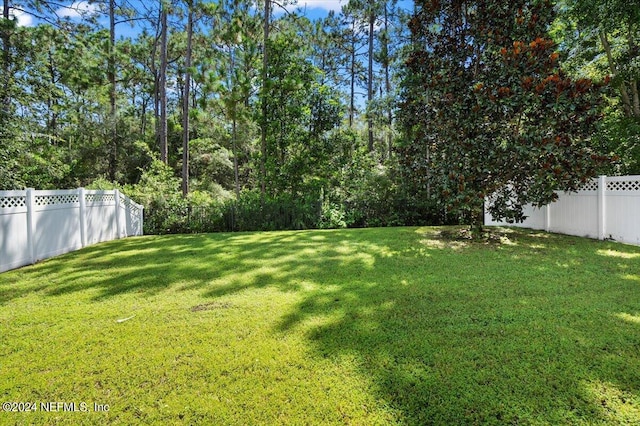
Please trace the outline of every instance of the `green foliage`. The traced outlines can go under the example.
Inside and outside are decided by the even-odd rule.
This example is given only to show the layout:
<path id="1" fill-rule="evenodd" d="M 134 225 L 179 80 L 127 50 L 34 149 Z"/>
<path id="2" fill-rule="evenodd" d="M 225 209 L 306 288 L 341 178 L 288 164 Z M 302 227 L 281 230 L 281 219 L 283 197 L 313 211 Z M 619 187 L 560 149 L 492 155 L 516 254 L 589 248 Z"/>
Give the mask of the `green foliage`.
<path id="1" fill-rule="evenodd" d="M 8 128 L 2 128 L 0 131 L 0 190 L 12 190 L 19 189 L 25 186 L 18 171 L 20 166 L 19 161 L 19 146 L 13 141 L 14 136 Z"/>
<path id="2" fill-rule="evenodd" d="M 94 180 L 89 184 L 85 186 L 86 189 L 95 190 L 112 190 L 116 189 L 120 190 L 124 189 L 119 185 L 109 180 L 103 176 Z"/>
<path id="3" fill-rule="evenodd" d="M 287 194 L 283 194 L 273 197 L 262 198 L 258 191 L 243 192 L 238 200 L 227 203 L 225 207 L 225 218 L 232 231 L 244 231 L 263 230 L 267 231 L 278 230 L 290 230 L 316 228 L 322 212 L 317 196 L 309 195 L 302 197 L 295 197 Z"/>
<path id="4" fill-rule="evenodd" d="M 317 227 L 321 229 L 332 229 L 347 228 L 346 215 L 344 210 L 341 205 L 327 202 L 322 203 L 322 214 L 319 222 Z"/>
<path id="5" fill-rule="evenodd" d="M 174 175 L 174 171 L 170 167 L 158 160 L 154 160 L 149 169 L 143 172 L 140 181 L 134 185 L 125 185 L 124 192 L 135 201 L 143 205 L 145 209 L 144 228 L 144 233 L 164 233 L 169 232 L 173 229 L 178 229 L 184 221 L 183 215 L 178 213 L 182 209 L 186 208 L 188 204 L 179 191 L 181 181 Z"/>
<path id="6" fill-rule="evenodd" d="M 109 92 L 109 31 L 98 18 L 57 22 L 44 6 L 38 12 L 52 23 L 19 28 L 13 20 L 0 21 L 0 123 L 0 188 L 68 188 L 86 185 L 104 175 L 117 185 L 131 189 L 146 205 L 172 209 L 175 213 L 148 221 L 159 232 L 223 228 L 231 193 L 254 193 L 261 183 L 261 164 L 266 168 L 265 196 L 286 209 L 305 210 L 314 203 L 323 206 L 313 220 L 297 220 L 298 225 L 275 225 L 269 215 L 255 215 L 268 221 L 252 228 L 339 226 L 377 226 L 478 220 L 482 196 L 500 189 L 493 209 L 517 221 L 521 202 L 547 202 L 555 188 L 573 189 L 597 168 L 597 172 L 632 173 L 638 172 L 637 123 L 632 117 L 637 87 L 638 5 L 615 1 L 560 1 L 555 9 L 563 15 L 551 28 L 552 8 L 544 1 L 482 2 L 456 0 L 418 3 L 410 36 L 395 2 L 357 1 L 315 23 L 295 12 L 272 18 L 267 46 L 262 42 L 263 12 L 250 1 L 223 0 L 214 4 L 192 3 L 196 18 L 192 66 L 185 70 L 182 61 L 187 42 L 183 29 L 186 3 L 172 5 L 173 27 L 169 34 L 168 169 L 161 173 L 152 162 L 158 147 L 158 118 L 159 44 L 153 4 L 147 21 L 130 8 L 117 11 L 144 28 L 132 38 L 121 37 L 118 23 L 115 49 L 116 115 L 112 115 Z M 190 183 L 195 194 L 184 199 L 177 191 L 174 178 L 182 166 L 182 111 L 186 71 L 191 75 L 190 108 Z M 427 49 L 411 51 L 403 73 L 403 106 L 395 112 L 398 65 L 405 42 L 411 39 Z M 607 108 L 599 109 L 598 88 L 587 80 L 600 81 L 612 74 Z M 372 79 L 367 76 L 369 16 L 375 17 Z M 368 120 L 373 126 L 373 157 L 364 159 L 362 150 Z M 261 87 L 261 65 L 266 46 L 270 54 L 264 91 Z M 589 141 L 598 113 L 605 114 L 602 129 Z M 620 159 L 595 168 L 590 159 L 604 160 L 603 153 Z M 363 105 L 357 93 L 372 88 L 374 98 Z M 217 209 L 202 226 L 196 223 L 205 209 Z M 267 140 L 264 154 L 258 136 L 263 127 Z M 602 33 L 610 43 L 611 60 L 604 50 Z M 620 90 L 625 86 L 631 103 L 627 107 Z M 454 35 L 441 44 L 438 35 Z M 400 138 L 396 127 L 400 122 L 405 132 Z M 548 43 L 550 29 L 558 44 Z M 517 175 L 534 176 L 525 183 Z"/>
<path id="7" fill-rule="evenodd" d="M 168 35 L 168 170 L 160 171 L 153 161 L 159 146 L 159 124 L 160 40 L 156 37 L 158 8 L 166 3 L 150 4 L 145 16 L 130 8 L 117 7 L 116 15 L 132 20 L 141 30 L 130 37 L 121 37 L 122 24 L 116 24 L 116 46 L 109 45 L 110 31 L 97 11 L 95 16 L 60 21 L 43 5 L 28 2 L 21 6 L 28 10 L 35 6 L 44 23 L 22 28 L 12 20 L 0 21 L 0 97 L 1 103 L 0 184 L 4 190 L 30 186 L 41 188 L 85 187 L 97 179 L 108 176 L 114 186 L 125 188 L 145 205 L 173 209 L 175 214 L 152 218 L 153 229 L 195 229 L 185 217 L 193 216 L 194 209 L 219 207 L 229 201 L 229 191 L 253 193 L 260 183 L 259 169 L 263 160 L 267 170 L 266 193 L 277 204 L 302 210 L 319 201 L 319 194 L 335 192 L 343 171 L 362 142 L 355 128 L 364 117 L 352 109 L 348 128 L 345 97 L 357 103 L 357 89 L 366 86 L 361 48 L 365 45 L 363 17 L 369 5 L 364 1 L 333 14 L 323 22 L 314 22 L 293 12 L 272 18 L 267 46 L 261 41 L 263 13 L 250 1 L 223 0 L 214 4 L 190 2 L 196 18 L 192 64 L 187 70 L 182 64 L 187 41 L 183 29 L 187 6 L 184 2 L 171 5 L 173 26 Z M 186 71 L 191 75 L 190 106 L 190 189 L 200 193 L 183 199 L 174 189 L 176 172 L 182 168 L 182 110 Z M 395 48 L 390 30 L 383 31 L 373 60 L 388 67 Z M 270 52 L 265 90 L 256 90 L 265 48 Z M 267 144 L 263 159 L 258 133 L 261 127 L 266 128 Z M 301 219 L 285 227 L 309 227 L 320 219 Z M 111 106 L 111 79 L 115 75 L 115 105 Z M 391 4 L 384 22 L 396 20 Z M 342 198 L 334 203 L 340 211 L 346 211 Z M 382 3 L 376 3 L 376 14 L 383 15 Z M 389 111 L 392 105 L 387 101 L 379 109 Z M 389 126 L 387 117 L 374 125 Z M 93 186 L 111 187 L 102 180 Z M 389 96 L 388 84 L 379 92 Z M 303 200 L 314 200 L 292 204 L 288 199 Z M 378 75 L 367 83 L 378 85 Z M 266 228 L 282 226 L 265 223 Z M 328 222 L 340 224 L 340 218 Z M 393 133 L 385 127 L 385 135 Z"/>
<path id="8" fill-rule="evenodd" d="M 319 191 L 318 182 L 325 178 L 331 161 L 334 148 L 330 142 L 330 132 L 340 123 L 342 108 L 336 91 L 319 82 L 321 74 L 306 57 L 303 43 L 295 38 L 293 29 L 284 32 L 273 37 L 270 48 L 271 54 L 268 87 L 260 103 L 266 105 L 267 117 L 259 117 L 266 129 L 266 179 L 269 183 L 267 190 L 273 195 L 286 193 L 294 195 L 306 194 Z"/>
<path id="9" fill-rule="evenodd" d="M 214 183 L 230 189 L 233 184 L 233 166 L 232 153 L 226 148 L 218 143 L 212 138 L 198 138 L 190 140 L 190 172 L 196 181 L 192 186 L 196 187 L 200 186 L 204 189 L 208 191 L 207 184 Z M 218 139 L 228 140 L 229 135 L 228 134 L 218 135 Z"/>
<path id="10" fill-rule="evenodd" d="M 445 223 L 445 219 L 437 214 L 436 206 L 426 203 L 400 181 L 398 166 L 395 161 L 390 160 L 384 166 L 362 147 L 348 154 L 344 162 L 335 165 L 336 172 L 330 180 L 331 184 L 325 190 L 323 207 L 325 211 L 321 227 L 342 227 L 342 220 L 347 227 L 370 227 Z M 353 140 L 354 134 L 347 132 L 340 136 L 336 135 L 336 142 Z M 330 226 L 326 223 L 338 223 Z"/>
<path id="11" fill-rule="evenodd" d="M 586 77 L 599 81 L 611 79 L 602 128 L 595 137 L 594 144 L 618 159 L 600 170 L 602 174 L 635 174 L 639 172 L 640 155 L 637 146 L 640 128 L 637 123 L 640 119 L 640 98 L 638 94 L 638 83 L 640 79 L 640 63 L 638 59 L 638 48 L 640 41 L 637 23 L 640 16 L 640 6 L 636 2 L 567 0 L 562 7 L 563 12 L 554 23 L 554 35 L 566 57 L 567 70 L 573 76 L 580 78 Z"/>
<path id="12" fill-rule="evenodd" d="M 611 175 L 640 175 L 640 124 L 637 117 L 625 117 L 618 113 L 611 113 L 604 118 L 603 123 L 598 132 L 594 137 L 594 143 L 600 151 L 608 153 L 613 160 L 599 169 L 600 174 Z"/>
<path id="13" fill-rule="evenodd" d="M 344 203 L 347 214 L 347 224 L 352 227 L 389 226 L 397 225 L 401 223 L 395 203 L 396 189 L 395 185 L 389 174 L 389 170 L 375 161 L 370 154 L 361 152 L 348 167 L 345 181 L 341 190 L 344 194 Z"/>
<path id="14" fill-rule="evenodd" d="M 561 69 L 555 43 L 549 39 L 548 29 L 554 15 L 553 7 L 549 1 L 501 1 L 488 3 L 462 0 L 425 2 L 412 19 L 410 26 L 415 45 L 407 58 L 402 111 L 406 143 L 400 147 L 401 163 L 414 169 L 432 197 L 439 198 L 450 214 L 458 216 L 476 228 L 482 225 L 484 199 L 492 194 L 489 210 L 495 218 L 520 221 L 523 217 L 523 204 L 543 205 L 556 199 L 555 190 L 574 190 L 596 173 L 599 164 L 607 159 L 591 147 L 590 139 L 600 115 L 601 87 L 588 79 L 572 80 Z"/>
<path id="15" fill-rule="evenodd" d="M 186 233 L 263 231 L 308 229 L 319 227 L 323 212 L 321 204 L 316 197 L 293 197 L 287 194 L 263 198 L 258 191 L 243 191 L 237 200 L 229 196 L 214 198 L 207 192 L 196 191 L 187 198 L 159 196 L 145 206 L 145 216 L 144 229 L 146 234 L 169 234 Z M 135 191 L 132 198 L 136 198 Z M 136 191 L 142 188 L 136 187 Z"/>
<path id="16" fill-rule="evenodd" d="M 58 145 L 57 141 L 46 135 L 40 135 L 36 134 L 27 136 L 21 141 L 17 145 L 21 147 L 20 151 L 14 153 L 14 168 L 13 173 L 15 182 L 20 183 L 25 187 L 31 187 L 39 189 L 54 189 L 66 186 L 67 177 L 70 172 L 70 165 L 65 162 L 64 150 Z"/>

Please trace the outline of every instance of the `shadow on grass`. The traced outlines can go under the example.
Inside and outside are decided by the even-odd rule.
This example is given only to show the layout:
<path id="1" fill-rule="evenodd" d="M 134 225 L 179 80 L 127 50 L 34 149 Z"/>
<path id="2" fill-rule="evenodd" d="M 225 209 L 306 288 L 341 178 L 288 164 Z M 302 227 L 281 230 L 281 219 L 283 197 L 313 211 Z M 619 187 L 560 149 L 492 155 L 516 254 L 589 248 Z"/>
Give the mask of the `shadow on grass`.
<path id="1" fill-rule="evenodd" d="M 518 424 L 633 423 L 640 420 L 640 248 L 528 231 L 505 231 L 502 244 L 437 240 L 426 229 L 405 228 L 320 232 L 197 235 L 138 238 L 98 245 L 9 275 L 8 282 L 0 284 L 0 304 L 35 290 L 50 296 L 97 289 L 96 302 L 130 292 L 153 295 L 166 290 L 198 291 L 206 300 L 268 287 L 302 295 L 302 300 L 280 320 L 274 334 L 301 330 L 307 336 L 313 354 L 338 361 L 346 354 L 355 358 L 362 376 L 368 377 L 378 397 L 395 410 L 401 422 L 409 424 Z M 19 279 L 30 283 L 12 291 L 10 286 Z"/>

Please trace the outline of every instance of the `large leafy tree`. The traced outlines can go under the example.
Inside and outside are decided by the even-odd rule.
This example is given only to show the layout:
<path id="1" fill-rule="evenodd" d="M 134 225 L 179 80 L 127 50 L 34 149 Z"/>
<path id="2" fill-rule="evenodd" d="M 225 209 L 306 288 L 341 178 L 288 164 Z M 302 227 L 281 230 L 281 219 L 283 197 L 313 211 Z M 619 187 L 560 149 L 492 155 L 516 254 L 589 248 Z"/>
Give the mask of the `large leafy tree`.
<path id="1" fill-rule="evenodd" d="M 523 220 L 523 204 L 543 205 L 556 199 L 555 190 L 575 190 L 596 172 L 597 162 L 605 159 L 590 148 L 589 139 L 599 115 L 600 87 L 588 79 L 573 81 L 561 70 L 555 45 L 547 33 L 555 15 L 550 1 L 483 1 L 463 0 L 429 1 L 419 3 L 410 24 L 413 46 L 406 63 L 402 110 L 407 139 L 400 149 L 405 166 L 417 175 L 414 180 L 431 195 L 439 199 L 448 212 L 463 218 L 477 230 L 482 228 L 484 200 L 490 195 L 490 211 L 495 218 Z"/>

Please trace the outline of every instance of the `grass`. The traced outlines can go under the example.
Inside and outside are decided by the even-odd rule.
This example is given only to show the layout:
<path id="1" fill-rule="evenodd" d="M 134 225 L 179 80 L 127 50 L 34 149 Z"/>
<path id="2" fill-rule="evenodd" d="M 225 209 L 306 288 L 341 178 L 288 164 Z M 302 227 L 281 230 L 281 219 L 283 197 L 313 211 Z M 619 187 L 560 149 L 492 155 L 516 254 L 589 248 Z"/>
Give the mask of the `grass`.
<path id="1" fill-rule="evenodd" d="M 0 276 L 0 400 L 38 403 L 38 412 L 0 412 L 0 424 L 566 424 L 640 424 L 640 247 L 520 230 L 503 230 L 502 242 L 475 243 L 439 239 L 437 228 L 376 229 L 146 237 L 104 243 Z M 87 403 L 88 412 L 44 412 L 40 402 Z M 96 412 L 93 404 L 108 404 L 109 411 Z"/>

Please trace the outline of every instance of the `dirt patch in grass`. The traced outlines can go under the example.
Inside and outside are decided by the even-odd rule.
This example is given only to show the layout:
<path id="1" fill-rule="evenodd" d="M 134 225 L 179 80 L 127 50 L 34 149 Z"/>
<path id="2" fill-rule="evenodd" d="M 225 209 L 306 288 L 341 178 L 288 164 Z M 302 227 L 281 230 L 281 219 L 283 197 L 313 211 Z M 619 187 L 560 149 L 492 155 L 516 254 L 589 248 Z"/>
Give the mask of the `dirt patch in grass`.
<path id="1" fill-rule="evenodd" d="M 196 305 L 190 308 L 191 311 L 194 312 L 212 310 L 223 309 L 227 309 L 232 307 L 234 306 L 230 303 L 226 302 L 210 302 L 208 303 Z"/>
<path id="2" fill-rule="evenodd" d="M 483 229 L 481 237 L 475 237 L 470 229 L 466 228 L 460 228 L 458 229 L 448 229 L 442 230 L 436 234 L 437 238 L 444 241 L 472 242 L 500 244 L 508 240 L 507 232 L 501 229 Z"/>
<path id="3" fill-rule="evenodd" d="M 458 250 L 474 246 L 480 246 L 497 247 L 501 245 L 512 245 L 513 231 L 503 228 L 485 228 L 482 233 L 481 237 L 475 237 L 469 228 L 459 227 L 449 228 L 426 234 L 427 239 L 420 241 L 432 248 L 442 249 L 444 248 Z"/>

